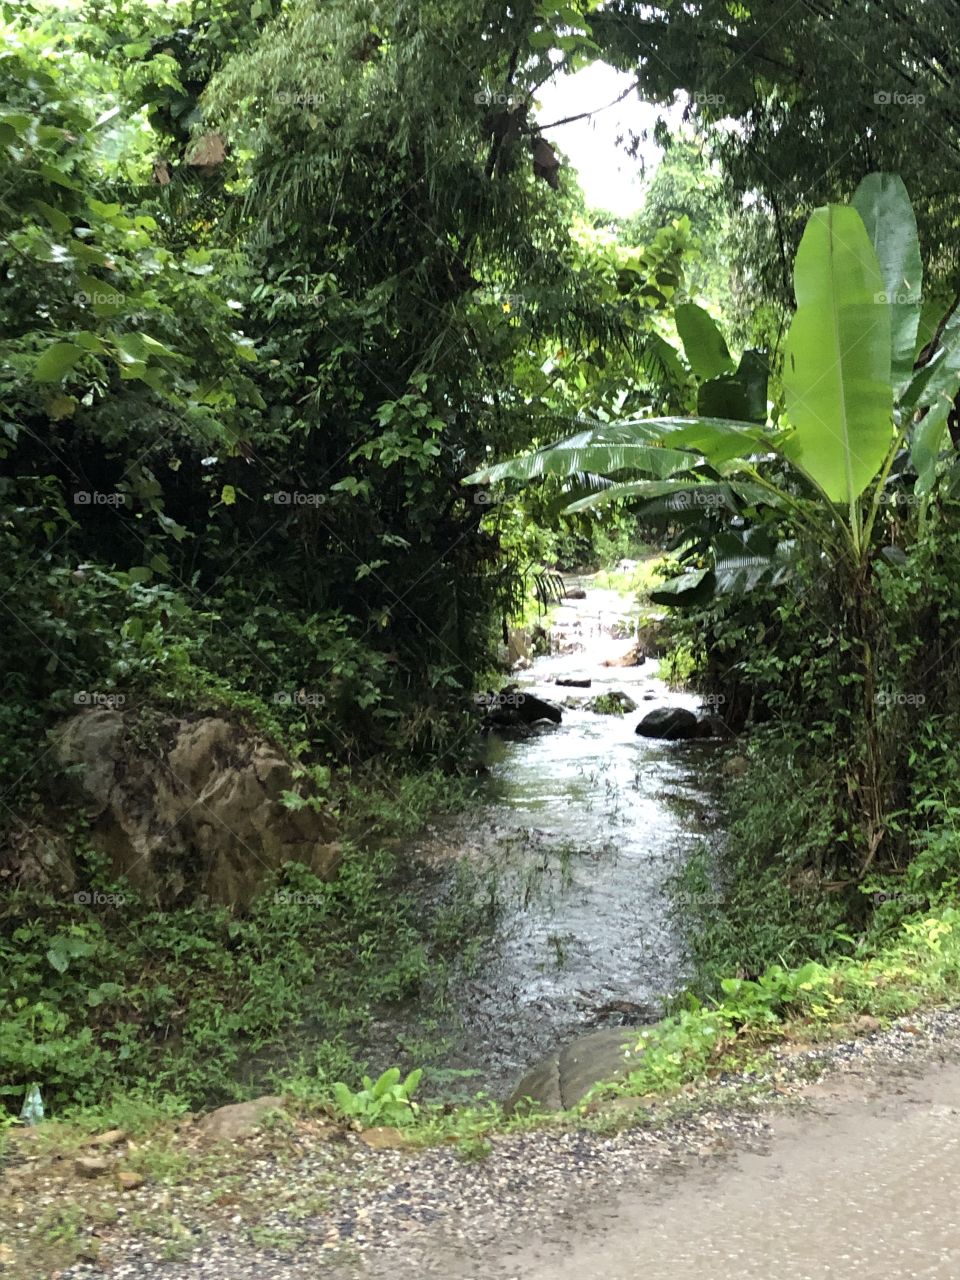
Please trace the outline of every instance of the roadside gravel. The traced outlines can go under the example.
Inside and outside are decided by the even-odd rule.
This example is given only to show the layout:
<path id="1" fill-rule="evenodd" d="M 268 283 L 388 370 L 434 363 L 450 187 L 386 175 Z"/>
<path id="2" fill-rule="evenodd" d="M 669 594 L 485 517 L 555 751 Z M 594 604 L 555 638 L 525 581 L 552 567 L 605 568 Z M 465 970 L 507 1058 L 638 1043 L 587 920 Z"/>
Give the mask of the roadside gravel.
<path id="1" fill-rule="evenodd" d="M 896 1088 L 896 1078 L 915 1074 L 939 1060 L 956 1059 L 960 1043 L 960 1010 L 945 1010 L 901 1019 L 885 1031 L 874 1031 L 866 1019 L 857 1039 L 813 1048 L 781 1047 L 770 1070 L 717 1080 L 678 1099 L 649 1108 L 624 1102 L 619 1131 L 552 1129 L 499 1137 L 486 1157 L 469 1161 L 452 1145 L 421 1151 L 371 1149 L 355 1134 L 333 1134 L 322 1125 L 294 1124 L 293 1132 L 265 1134 L 237 1144 L 235 1165 L 219 1166 L 213 1187 L 201 1178 L 170 1187 L 155 1183 L 115 1195 L 116 1220 L 96 1229 L 97 1261 L 76 1263 L 58 1272 L 24 1270 L 24 1241 L 15 1222 L 4 1224 L 3 1236 L 17 1265 L 5 1267 L 0 1254 L 0 1275 L 85 1280 L 108 1275 L 114 1280 L 293 1280 L 321 1275 L 336 1280 L 411 1280 L 428 1274 L 495 1280 L 510 1273 L 493 1260 L 509 1246 L 548 1238 L 559 1223 L 568 1226 L 591 1203 L 626 1190 L 661 1187 L 688 1169 L 738 1151 L 764 1149 L 772 1121 L 785 1106 L 812 1105 L 833 1091 Z M 23 1190 L 55 1199 L 65 1191 L 54 1181 Z M 17 1168 L 6 1174 L 16 1185 Z"/>

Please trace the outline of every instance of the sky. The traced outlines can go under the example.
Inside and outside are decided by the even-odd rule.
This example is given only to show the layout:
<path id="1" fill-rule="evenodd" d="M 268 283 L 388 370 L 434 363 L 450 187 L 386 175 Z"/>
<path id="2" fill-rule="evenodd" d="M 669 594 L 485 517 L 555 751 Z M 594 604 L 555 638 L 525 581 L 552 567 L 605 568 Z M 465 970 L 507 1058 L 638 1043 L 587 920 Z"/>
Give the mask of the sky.
<path id="1" fill-rule="evenodd" d="M 641 143 L 640 152 L 635 160 L 614 142 L 618 135 L 650 129 L 664 109 L 641 101 L 632 92 L 624 101 L 587 119 L 546 131 L 545 137 L 568 157 L 575 168 L 589 204 L 622 215 L 636 211 L 642 200 L 641 155 L 646 166 L 646 181 L 652 176 L 661 153 L 652 140 Z M 607 106 L 632 83 L 632 76 L 596 61 L 573 75 L 559 76 L 539 90 L 537 118 L 542 125 L 549 125 L 552 121 Z M 665 114 L 672 119 L 678 119 L 679 108 L 672 108 Z"/>

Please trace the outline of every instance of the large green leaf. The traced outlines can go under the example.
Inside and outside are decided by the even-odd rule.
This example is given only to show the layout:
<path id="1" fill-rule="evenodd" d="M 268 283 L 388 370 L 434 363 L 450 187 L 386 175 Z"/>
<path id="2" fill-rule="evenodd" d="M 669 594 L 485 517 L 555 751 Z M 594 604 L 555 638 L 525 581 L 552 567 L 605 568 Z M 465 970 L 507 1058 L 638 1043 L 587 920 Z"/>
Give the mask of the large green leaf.
<path id="1" fill-rule="evenodd" d="M 894 394 L 896 399 L 911 379 L 921 312 L 922 265 L 915 216 L 905 187 L 899 175 L 873 173 L 864 178 L 854 195 L 852 203 L 864 223 L 878 260 L 883 280 L 883 291 L 891 311 L 891 351 Z"/>
<path id="2" fill-rule="evenodd" d="M 590 496 L 616 487 L 617 482 L 610 478 L 592 473 L 574 473 L 560 480 L 559 492 L 551 496 L 544 509 L 545 516 L 549 519 L 554 518 L 566 510 L 569 505 Z"/>
<path id="3" fill-rule="evenodd" d="M 479 470 L 466 477 L 464 484 L 495 483 L 505 479 L 528 480 L 551 475 L 568 476 L 577 473 L 607 474 L 631 468 L 664 478 L 696 461 L 688 453 L 659 444 L 665 433 L 657 420 L 637 420 L 620 423 L 603 424 L 536 451 Z"/>
<path id="4" fill-rule="evenodd" d="M 661 480 L 690 469 L 703 459 L 715 466 L 770 450 L 785 434 L 769 432 L 755 423 L 709 418 L 666 417 L 628 420 L 598 426 L 534 452 L 477 470 L 463 481 L 469 484 L 491 484 L 507 479 L 525 481 L 549 475 L 568 476 L 580 473 L 607 475 L 625 470 L 637 471 Z"/>
<path id="5" fill-rule="evenodd" d="M 661 432 L 661 437 L 671 448 L 697 450 L 710 464 L 719 465 L 732 459 L 769 451 L 780 438 L 755 423 L 711 417 L 683 418 L 677 416 L 644 420 L 645 427 Z"/>
<path id="6" fill-rule="evenodd" d="M 36 382 L 59 382 L 77 363 L 84 353 L 83 348 L 72 342 L 61 341 L 53 344 L 42 353 L 33 366 L 32 375 Z"/>
<path id="7" fill-rule="evenodd" d="M 793 553 L 793 542 L 780 542 L 774 552 L 746 551 L 736 555 L 717 556 L 715 566 L 716 590 L 718 594 L 742 594 L 756 589 L 761 583 L 772 586 L 780 585 L 789 579 L 794 572 L 797 558 Z"/>
<path id="8" fill-rule="evenodd" d="M 936 466 L 942 446 L 948 418 L 954 403 L 948 396 L 944 396 L 931 407 L 922 419 L 913 429 L 910 442 L 910 459 L 918 477 L 916 487 L 917 493 L 926 494 L 932 489 L 936 473 Z"/>
<path id="9" fill-rule="evenodd" d="M 668 381 L 676 387 L 682 387 L 689 376 L 676 349 L 658 334 L 651 334 L 644 340 L 640 358 L 641 367 L 645 372 L 661 381 Z"/>
<path id="10" fill-rule="evenodd" d="M 716 585 L 713 571 L 707 568 L 688 571 L 674 578 L 666 580 L 662 585 L 649 591 L 649 598 L 653 603 L 680 607 L 691 607 L 703 605 L 712 598 Z"/>
<path id="11" fill-rule="evenodd" d="M 670 499 L 666 509 L 709 511 L 723 506 L 736 513 L 737 507 L 731 498 L 736 497 L 751 505 L 770 504 L 769 491 L 763 486 L 748 481 L 732 480 L 721 483 L 677 479 L 673 480 L 642 480 L 617 484 L 579 498 L 566 507 L 567 513 L 576 513 L 627 498 L 643 500 L 662 498 Z"/>
<path id="12" fill-rule="evenodd" d="M 796 312 L 786 344 L 783 379 L 788 413 L 795 432 L 782 446 L 783 452 L 818 485 L 831 501 L 851 505 L 876 475 L 892 443 L 891 308 L 881 299 L 885 289 L 878 260 L 860 215 L 851 207 L 832 205 L 816 210 L 808 222 L 795 261 Z"/>
<path id="13" fill-rule="evenodd" d="M 744 420 L 761 424 L 767 420 L 768 363 L 762 352 L 754 350 L 745 351 L 735 374 L 728 374 L 703 382 L 699 388 L 697 407 L 698 415 L 735 420 Z"/>
<path id="14" fill-rule="evenodd" d="M 695 304 L 687 303 L 676 307 L 675 320 L 688 362 L 699 379 L 710 379 L 734 372 L 735 366 L 724 340 L 713 320 L 704 309 Z"/>
<path id="15" fill-rule="evenodd" d="M 941 287 L 932 294 L 925 293 L 922 305 L 915 349 L 915 362 L 938 334 L 942 325 L 957 307 L 958 299 L 955 293 Z"/>

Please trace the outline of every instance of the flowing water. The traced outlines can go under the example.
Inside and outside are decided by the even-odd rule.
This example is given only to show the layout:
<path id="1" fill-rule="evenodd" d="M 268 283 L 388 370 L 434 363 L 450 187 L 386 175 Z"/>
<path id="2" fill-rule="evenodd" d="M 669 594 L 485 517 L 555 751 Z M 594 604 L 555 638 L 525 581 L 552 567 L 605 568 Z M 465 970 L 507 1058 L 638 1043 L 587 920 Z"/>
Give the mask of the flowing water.
<path id="1" fill-rule="evenodd" d="M 670 918 L 666 880 L 692 842 L 710 835 L 713 809 L 709 783 L 714 742 L 671 742 L 639 738 L 634 730 L 641 717 L 659 705 L 698 707 L 697 697 L 669 690 L 656 676 L 656 658 L 638 666 L 603 665 L 624 658 L 634 642 L 615 638 L 632 620 L 631 601 L 611 591 L 588 589 L 586 599 L 568 602 L 554 614 L 553 641 L 565 651 L 538 658 L 516 679 L 521 688 L 564 706 L 561 725 L 542 721 L 532 728 L 491 733 L 486 740 L 486 770 L 480 782 L 477 806 L 462 818 L 427 832 L 416 853 L 438 872 L 434 893 L 448 893 L 463 859 L 482 877 L 488 873 L 500 906 L 496 927 L 476 948 L 464 973 L 451 985 L 449 1015 L 433 1033 L 448 1036 L 441 1064 L 452 1072 L 467 1071 L 466 1093 L 481 1088 L 501 1096 L 525 1069 L 564 1040 L 597 1026 L 642 1022 L 656 1016 L 664 998 L 683 983 L 682 945 Z M 611 690 L 626 693 L 638 708 L 622 716 L 597 714 L 584 704 Z M 590 679 L 590 688 L 568 688 L 554 683 L 563 677 Z"/>

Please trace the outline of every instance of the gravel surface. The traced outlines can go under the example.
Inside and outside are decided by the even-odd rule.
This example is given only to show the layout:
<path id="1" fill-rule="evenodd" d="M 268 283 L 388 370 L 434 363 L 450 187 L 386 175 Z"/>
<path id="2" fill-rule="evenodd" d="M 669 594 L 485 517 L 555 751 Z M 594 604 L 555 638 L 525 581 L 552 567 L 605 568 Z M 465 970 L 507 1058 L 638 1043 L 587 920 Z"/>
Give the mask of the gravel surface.
<path id="1" fill-rule="evenodd" d="M 624 1190 L 657 1189 L 710 1160 L 737 1151 L 764 1150 L 773 1121 L 785 1106 L 809 1105 L 834 1088 L 896 1088 L 896 1078 L 917 1073 L 939 1060 L 956 1059 L 960 1042 L 960 1009 L 905 1017 L 881 1033 L 863 1019 L 859 1039 L 809 1049 L 787 1045 L 777 1051 L 772 1068 L 763 1072 L 723 1078 L 653 1110 L 623 1102 L 623 1122 L 632 1126 L 615 1131 L 545 1130 L 496 1138 L 487 1157 L 468 1161 L 454 1145 L 420 1151 L 370 1149 L 356 1134 L 334 1134 L 322 1125 L 295 1122 L 293 1134 L 268 1133 L 235 1145 L 235 1165 L 221 1157 L 212 1179 L 165 1187 L 154 1183 L 114 1196 L 118 1218 L 98 1229 L 98 1261 L 77 1263 L 59 1272 L 6 1269 L 10 1275 L 80 1280 L 108 1275 L 114 1280 L 161 1277 L 165 1280 L 285 1280 L 319 1276 L 400 1280 L 439 1274 L 488 1280 L 510 1275 L 508 1264 L 495 1261 L 512 1245 L 546 1238 L 595 1204 Z M 22 1267 L 22 1246 L 15 1221 L 2 1232 Z M 32 1187 L 33 1194 L 56 1196 L 56 1184 Z M 7 1173 L 7 1195 L 17 1187 L 18 1168 Z"/>

